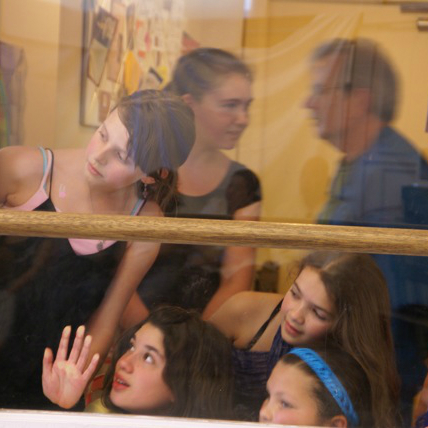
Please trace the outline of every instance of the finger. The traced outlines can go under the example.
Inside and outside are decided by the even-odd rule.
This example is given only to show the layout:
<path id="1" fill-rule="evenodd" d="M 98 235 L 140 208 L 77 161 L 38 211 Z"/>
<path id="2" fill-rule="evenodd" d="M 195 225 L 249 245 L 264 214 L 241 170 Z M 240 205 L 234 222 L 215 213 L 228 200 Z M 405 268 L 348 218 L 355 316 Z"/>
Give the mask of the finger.
<path id="1" fill-rule="evenodd" d="M 87 336 L 86 336 L 84 340 L 82 349 L 79 358 L 77 362 L 77 367 L 82 373 L 84 369 L 85 368 L 89 353 L 90 347 L 92 341 L 92 337 L 89 335 Z"/>
<path id="2" fill-rule="evenodd" d="M 44 352 L 43 359 L 43 366 L 42 377 L 46 377 L 47 376 L 51 373 L 52 369 L 53 354 L 50 348 L 46 348 Z"/>
<path id="3" fill-rule="evenodd" d="M 97 352 L 92 358 L 90 363 L 87 368 L 84 372 L 83 374 L 83 378 L 87 383 L 94 373 L 97 367 L 99 359 L 99 355 Z"/>
<path id="4" fill-rule="evenodd" d="M 58 348 L 56 359 L 56 362 L 65 360 L 67 357 L 69 339 L 71 331 L 71 326 L 66 326 L 63 330 L 63 331 Z"/>
<path id="5" fill-rule="evenodd" d="M 76 363 L 79 357 L 81 351 L 84 338 L 85 327 L 82 325 L 78 327 L 71 352 L 68 360 L 73 363 Z"/>

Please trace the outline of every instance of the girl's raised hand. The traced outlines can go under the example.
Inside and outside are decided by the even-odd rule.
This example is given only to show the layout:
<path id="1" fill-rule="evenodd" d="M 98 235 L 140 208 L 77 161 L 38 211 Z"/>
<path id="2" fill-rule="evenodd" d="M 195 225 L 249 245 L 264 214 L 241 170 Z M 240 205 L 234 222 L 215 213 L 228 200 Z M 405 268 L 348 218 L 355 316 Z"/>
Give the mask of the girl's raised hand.
<path id="1" fill-rule="evenodd" d="M 92 338 L 89 336 L 84 337 L 85 327 L 81 326 L 77 329 L 75 338 L 72 349 L 67 360 L 69 339 L 71 331 L 71 326 L 66 326 L 63 331 L 59 345 L 55 361 L 53 361 L 53 354 L 51 349 L 46 348 L 43 359 L 42 385 L 45 396 L 54 403 L 63 408 L 67 409 L 73 407 L 79 400 L 84 391 L 87 384 L 95 370 L 100 356 L 96 353 L 92 358 L 90 363 L 86 369 L 85 368 L 89 354 L 89 350 Z"/>

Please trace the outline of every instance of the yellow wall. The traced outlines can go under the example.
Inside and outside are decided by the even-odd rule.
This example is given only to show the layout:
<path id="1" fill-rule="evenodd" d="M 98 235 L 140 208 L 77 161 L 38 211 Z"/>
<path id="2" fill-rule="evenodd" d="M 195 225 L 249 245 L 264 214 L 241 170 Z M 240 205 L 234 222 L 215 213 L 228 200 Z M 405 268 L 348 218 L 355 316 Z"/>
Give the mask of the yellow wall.
<path id="1" fill-rule="evenodd" d="M 79 125 L 81 58 L 81 49 L 83 25 L 82 0 L 0 0 L 0 39 L 24 48 L 27 61 L 27 73 L 25 85 L 24 145 L 55 147 L 59 148 L 84 146 L 93 132 L 93 128 Z M 199 0 L 185 0 L 186 31 L 203 45 L 219 47 L 240 53 L 242 48 L 243 18 L 243 0 L 218 0 L 214 2 L 203 2 Z"/>
<path id="2" fill-rule="evenodd" d="M 49 146 L 55 140 L 56 97 L 58 74 L 58 55 L 59 21 L 60 11 L 59 2 L 54 1 L 44 2 L 29 0 L 0 0 L 0 40 L 24 48 L 27 66 L 27 74 L 25 80 L 24 134 L 25 144 Z"/>

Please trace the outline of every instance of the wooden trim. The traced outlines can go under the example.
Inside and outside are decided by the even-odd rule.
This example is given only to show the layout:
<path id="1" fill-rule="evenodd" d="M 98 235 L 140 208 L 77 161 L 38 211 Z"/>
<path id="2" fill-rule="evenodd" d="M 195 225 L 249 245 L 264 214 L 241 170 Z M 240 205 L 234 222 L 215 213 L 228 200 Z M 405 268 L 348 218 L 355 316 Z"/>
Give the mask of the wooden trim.
<path id="1" fill-rule="evenodd" d="M 51 237 L 62 238 L 67 237 L 80 238 L 123 240 L 130 241 L 134 240 L 212 245 L 265 247 L 272 248 L 316 249 L 387 254 L 401 254 L 419 256 L 428 256 L 428 230 L 333 226 L 269 222 L 239 221 L 120 216 L 42 212 L 24 212 L 0 210 L 0 234 L 7 235 Z"/>

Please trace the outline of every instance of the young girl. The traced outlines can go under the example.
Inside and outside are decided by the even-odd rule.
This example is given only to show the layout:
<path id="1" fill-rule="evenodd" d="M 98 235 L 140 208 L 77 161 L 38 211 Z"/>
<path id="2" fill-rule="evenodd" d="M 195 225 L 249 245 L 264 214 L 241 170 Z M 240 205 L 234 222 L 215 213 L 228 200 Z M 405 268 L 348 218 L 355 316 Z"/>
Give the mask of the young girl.
<path id="1" fill-rule="evenodd" d="M 311 346 L 329 339 L 341 346 L 361 365 L 369 381 L 372 399 L 372 411 L 375 416 L 375 427 L 394 427 L 397 419 L 398 379 L 396 371 L 391 337 L 389 300 L 386 282 L 371 256 L 360 254 L 314 252 L 301 261 L 298 275 L 285 297 L 277 294 L 252 292 L 240 293 L 228 300 L 210 320 L 234 342 L 233 357 L 236 381 L 236 403 L 251 409 L 259 408 L 264 396 L 263 388 L 276 362 L 294 346 Z"/>
<path id="2" fill-rule="evenodd" d="M 40 383 L 40 361 L 46 346 L 57 347 L 63 324 L 75 327 L 85 324 L 94 336 L 91 351 L 104 355 L 110 347 L 118 322 L 132 294 L 157 255 L 159 245 L 154 243 L 134 242 L 130 243 L 105 240 L 22 238 L 0 237 L 0 301 L 2 328 L 2 337 L 0 341 L 0 362 L 5 371 L 0 393 L 0 407 L 43 408 L 51 404 L 44 398 Z M 192 110 L 178 97 L 157 91 L 141 91 L 123 99 L 94 134 L 86 149 L 49 150 L 26 147 L 11 147 L 0 150 L 0 207 L 11 210 L 122 214 L 145 216 L 161 215 L 161 208 L 174 187 L 174 175 L 167 172 L 182 164 L 190 151 L 195 136 Z"/>
<path id="3" fill-rule="evenodd" d="M 230 362 L 230 343 L 215 327 L 201 320 L 199 314 L 176 307 L 165 306 L 154 310 L 145 321 L 125 332 L 117 344 L 113 356 L 113 360 L 104 382 L 102 402 L 108 410 L 116 412 L 155 415 L 226 419 L 231 417 L 231 401 L 233 385 L 232 368 Z M 70 408 L 78 401 L 96 366 L 98 358 L 94 356 L 85 371 L 91 336 L 84 337 L 84 328 L 79 329 L 68 359 L 67 352 L 70 330 L 67 326 L 63 333 L 55 362 L 51 350 L 47 348 L 43 360 L 43 389 L 48 398 L 63 408 Z"/>
<path id="4" fill-rule="evenodd" d="M 348 354 L 338 349 L 328 348 L 322 351 L 305 348 L 294 348 L 277 363 L 271 374 L 267 383 L 268 396 L 264 402 L 260 411 L 260 422 L 290 425 L 298 425 L 340 427 L 371 427 L 375 425 L 371 412 L 371 396 L 369 383 L 361 366 Z"/>
<path id="5" fill-rule="evenodd" d="M 251 72 L 243 62 L 233 55 L 220 49 L 199 48 L 181 57 L 176 66 L 168 90 L 180 95 L 192 109 L 195 115 L 196 141 L 188 159 L 178 170 L 178 195 L 174 203 L 169 207 L 168 216 L 247 220 L 259 219 L 261 195 L 259 181 L 255 174 L 242 164 L 232 160 L 221 151 L 233 149 L 249 123 L 249 108 L 252 100 L 251 89 Z M 200 310 L 206 319 L 229 297 L 238 292 L 250 289 L 253 280 L 255 251 L 251 248 L 192 245 L 162 245 L 159 256 L 151 269 L 145 277 L 138 292 L 147 308 L 152 308 L 159 304 L 167 303 Z M 132 326 L 147 311 L 136 298 L 136 317 L 124 322 Z"/>

